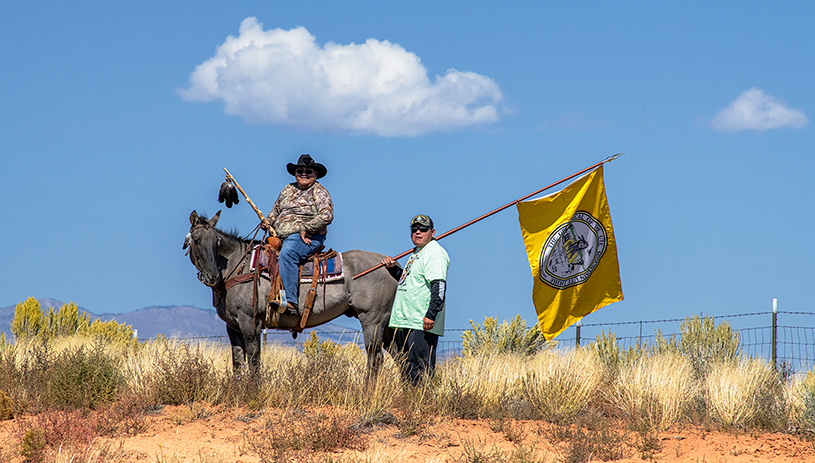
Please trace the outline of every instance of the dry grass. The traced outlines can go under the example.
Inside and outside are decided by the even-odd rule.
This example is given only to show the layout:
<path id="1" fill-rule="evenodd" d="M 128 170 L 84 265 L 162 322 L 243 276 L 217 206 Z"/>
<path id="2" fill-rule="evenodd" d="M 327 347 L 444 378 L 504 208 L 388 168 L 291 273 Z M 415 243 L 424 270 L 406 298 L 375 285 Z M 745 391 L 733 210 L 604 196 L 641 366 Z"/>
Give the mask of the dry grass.
<path id="1" fill-rule="evenodd" d="M 519 441 L 512 419 L 539 419 L 560 425 L 563 436 L 574 448 L 574 455 L 604 451 L 614 454 L 627 436 L 602 434 L 604 430 L 591 424 L 626 417 L 642 438 L 641 453 L 648 456 L 649 429 L 665 429 L 676 423 L 702 420 L 722 427 L 767 430 L 791 429 L 815 433 L 815 371 L 784 383 L 768 363 L 760 360 L 729 361 L 713 365 L 705 377 L 694 376 L 689 360 L 678 352 L 649 353 L 643 350 L 640 355 L 620 364 L 611 375 L 595 349 L 541 351 L 534 355 L 482 354 L 450 359 L 438 365 L 435 377 L 416 388 L 401 381 L 398 364 L 388 356 L 379 376 L 372 383 L 365 380 L 366 356 L 357 346 L 313 342 L 304 350 L 272 344 L 263 349 L 260 371 L 233 373 L 229 345 L 156 340 L 133 347 L 107 346 L 82 338 L 59 338 L 48 343 L 30 342 L 3 345 L 0 351 L 0 391 L 11 397 L 15 416 L 25 411 L 41 411 L 42 418 L 28 424 L 19 437 L 36 427 L 45 430 L 42 452 L 52 461 L 103 461 L 106 456 L 116 456 L 117 448 L 97 446 L 95 438 L 102 435 L 112 437 L 143 432 L 145 414 L 165 403 L 188 406 L 192 420 L 203 403 L 260 412 L 271 410 L 286 414 L 296 410 L 313 410 L 328 407 L 342 412 L 341 418 L 322 431 L 356 447 L 363 445 L 351 435 L 358 429 L 395 424 L 403 436 L 422 435 L 432 421 L 446 417 L 488 420 L 508 437 Z M 121 379 L 112 402 L 65 402 L 55 408 L 52 382 L 59 370 L 79 351 L 95 352 L 117 364 Z M 274 461 L 280 440 L 271 436 L 281 423 L 271 425 L 262 450 Z M 316 436 L 299 435 L 313 451 L 321 445 Z M 474 460 L 488 455 L 488 450 L 472 448 Z M 31 434 L 29 450 L 36 453 L 40 442 Z M 216 456 L 201 456 L 201 461 L 218 461 Z M 172 455 L 156 457 L 160 461 L 173 461 Z M 589 447 L 603 441 L 603 448 Z"/>
<path id="2" fill-rule="evenodd" d="M 716 422 L 725 427 L 748 428 L 775 428 L 781 416 L 780 411 L 784 409 L 783 390 L 776 371 L 766 362 L 759 360 L 744 360 L 737 363 L 726 362 L 711 370 L 704 385 L 706 401 L 710 416 Z"/>
<path id="3" fill-rule="evenodd" d="M 525 395 L 544 420 L 556 423 L 571 422 L 575 416 L 587 408 L 590 402 L 595 398 L 604 376 L 602 365 L 594 352 L 584 349 L 562 352 L 543 352 L 535 356 L 529 363 L 528 369 L 522 380 L 522 386 Z"/>
<path id="4" fill-rule="evenodd" d="M 650 428 L 665 429 L 680 419 L 683 411 L 694 397 L 695 389 L 690 363 L 683 357 L 673 353 L 666 353 L 648 357 L 642 357 L 636 363 L 624 366 L 620 371 L 618 379 L 612 388 L 608 389 L 607 396 L 611 402 L 626 414 L 630 419 L 642 422 Z"/>

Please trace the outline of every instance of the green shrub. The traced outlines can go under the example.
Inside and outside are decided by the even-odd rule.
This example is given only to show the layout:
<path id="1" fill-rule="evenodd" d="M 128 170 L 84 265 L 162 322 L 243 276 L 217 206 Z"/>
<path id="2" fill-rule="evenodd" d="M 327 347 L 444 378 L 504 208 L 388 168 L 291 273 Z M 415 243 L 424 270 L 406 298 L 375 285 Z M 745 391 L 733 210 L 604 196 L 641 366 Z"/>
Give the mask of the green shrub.
<path id="1" fill-rule="evenodd" d="M 13 401 L 6 393 L 0 390 L 0 421 L 14 419 L 14 414 Z"/>
<path id="2" fill-rule="evenodd" d="M 31 296 L 24 302 L 16 305 L 13 319 L 11 325 L 11 332 L 15 339 L 19 340 L 36 336 L 40 333 L 43 322 L 42 310 L 39 302 Z"/>
<path id="3" fill-rule="evenodd" d="M 134 333 L 132 327 L 123 323 L 119 324 L 114 320 L 104 322 L 97 318 L 91 323 L 89 315 L 85 312 L 79 313 L 77 305 L 70 301 L 55 311 L 52 306 L 44 314 L 38 301 L 33 298 L 29 298 L 23 303 L 17 304 L 11 326 L 12 333 L 18 341 L 35 337 L 48 340 L 58 337 L 69 337 L 77 334 L 92 338 L 99 339 L 120 346 L 135 346 L 139 343 L 134 337 Z"/>
<path id="4" fill-rule="evenodd" d="M 80 324 L 77 333 L 88 337 L 106 342 L 121 347 L 134 347 L 138 345 L 138 341 L 134 336 L 134 332 L 132 326 L 122 323 L 118 323 L 114 320 L 110 320 L 106 322 L 97 319 L 89 324 Z"/>
<path id="5" fill-rule="evenodd" d="M 717 326 L 712 317 L 701 317 L 695 315 L 680 322 L 680 338 L 678 342 L 673 334 L 668 340 L 662 335 L 661 330 L 657 330 L 654 353 L 671 352 L 680 353 L 690 361 L 695 379 L 704 379 L 711 370 L 713 365 L 719 363 L 735 362 L 741 355 L 739 334 L 733 331 L 728 322 L 724 321 Z"/>
<path id="6" fill-rule="evenodd" d="M 589 344 L 589 349 L 595 352 L 600 360 L 613 374 L 617 374 L 622 367 L 635 364 L 642 358 L 647 355 L 647 342 L 643 341 L 634 345 L 625 350 L 618 345 L 617 338 L 609 327 L 608 334 L 604 331 L 596 336 L 596 341 Z"/>
<path id="7" fill-rule="evenodd" d="M 43 429 L 38 427 L 34 427 L 26 432 L 22 439 L 20 454 L 25 458 L 24 462 L 41 462 L 44 458 L 46 444 L 45 433 Z"/>
<path id="8" fill-rule="evenodd" d="M 510 353 L 524 355 L 534 354 L 546 347 L 552 348 L 555 343 L 547 343 L 542 334 L 537 323 L 528 329 L 526 322 L 518 315 L 508 323 L 504 320 L 500 325 L 495 317 L 485 317 L 483 328 L 478 324 L 470 320 L 472 329 L 466 331 L 462 334 L 463 356 L 483 354 L 497 354 Z"/>
<path id="9" fill-rule="evenodd" d="M 83 408 L 94 409 L 100 406 L 113 402 L 119 387 L 123 380 L 120 370 L 121 359 L 112 357 L 104 351 L 102 344 L 97 343 L 90 349 L 86 349 L 84 345 L 78 348 L 65 350 L 54 361 L 50 377 L 49 386 L 54 403 L 57 407 L 65 409 L 79 409 Z"/>

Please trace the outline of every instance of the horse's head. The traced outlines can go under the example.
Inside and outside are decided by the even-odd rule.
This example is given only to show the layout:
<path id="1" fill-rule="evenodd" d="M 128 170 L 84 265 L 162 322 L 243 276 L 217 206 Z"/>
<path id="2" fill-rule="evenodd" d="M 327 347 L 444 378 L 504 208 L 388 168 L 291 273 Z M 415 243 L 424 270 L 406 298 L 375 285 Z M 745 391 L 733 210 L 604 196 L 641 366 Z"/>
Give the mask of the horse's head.
<path id="1" fill-rule="evenodd" d="M 219 219 L 220 211 L 210 219 L 198 215 L 195 209 L 190 216 L 191 228 L 185 239 L 183 249 L 187 249 L 191 261 L 198 270 L 198 279 L 207 286 L 214 287 L 223 282 L 223 278 L 219 266 L 219 248 L 221 239 L 215 227 Z"/>

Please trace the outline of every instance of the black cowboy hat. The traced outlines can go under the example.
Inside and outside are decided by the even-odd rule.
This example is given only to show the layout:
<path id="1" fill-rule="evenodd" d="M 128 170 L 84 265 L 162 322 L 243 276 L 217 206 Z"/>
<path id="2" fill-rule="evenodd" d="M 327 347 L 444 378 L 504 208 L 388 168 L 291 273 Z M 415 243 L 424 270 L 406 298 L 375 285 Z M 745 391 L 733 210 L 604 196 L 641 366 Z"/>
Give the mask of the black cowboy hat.
<path id="1" fill-rule="evenodd" d="M 290 174 L 294 176 L 298 167 L 307 167 L 313 169 L 316 173 L 318 179 L 324 177 L 327 173 L 326 167 L 321 164 L 314 161 L 309 154 L 302 154 L 299 158 L 297 164 L 287 163 L 287 170 Z"/>

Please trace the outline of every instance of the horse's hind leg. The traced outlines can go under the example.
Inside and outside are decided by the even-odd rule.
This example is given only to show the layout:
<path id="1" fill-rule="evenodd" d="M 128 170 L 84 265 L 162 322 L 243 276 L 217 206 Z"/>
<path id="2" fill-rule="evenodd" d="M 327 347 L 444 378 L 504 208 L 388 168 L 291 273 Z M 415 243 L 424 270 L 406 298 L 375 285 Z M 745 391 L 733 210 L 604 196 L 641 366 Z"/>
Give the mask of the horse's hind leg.
<path id="1" fill-rule="evenodd" d="M 240 330 L 235 329 L 228 325 L 227 326 L 227 331 L 231 345 L 232 357 L 233 373 L 238 374 L 240 373 L 242 366 L 246 359 L 246 352 L 244 338 Z"/>

